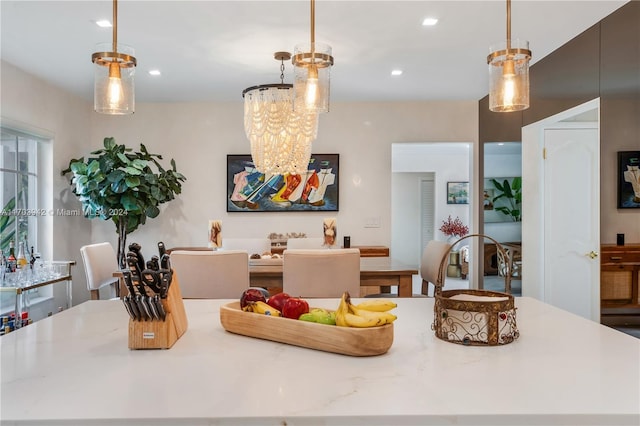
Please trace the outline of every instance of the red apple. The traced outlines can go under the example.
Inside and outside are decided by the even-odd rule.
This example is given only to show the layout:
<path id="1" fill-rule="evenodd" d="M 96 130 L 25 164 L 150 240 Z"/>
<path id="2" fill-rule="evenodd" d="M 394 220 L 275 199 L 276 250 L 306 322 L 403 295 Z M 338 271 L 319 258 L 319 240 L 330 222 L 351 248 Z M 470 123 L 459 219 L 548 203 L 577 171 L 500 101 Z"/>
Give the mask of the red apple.
<path id="1" fill-rule="evenodd" d="M 240 305 L 243 310 L 247 306 L 248 302 L 252 302 L 259 301 L 266 302 L 266 298 L 264 294 L 261 289 L 253 288 L 247 288 L 242 294 L 240 300 Z"/>
<path id="2" fill-rule="evenodd" d="M 281 312 L 287 299 L 291 297 L 289 294 L 282 292 L 276 294 L 272 296 L 267 300 L 267 304 L 275 309 L 276 309 Z"/>
<path id="3" fill-rule="evenodd" d="M 287 318 L 294 319 L 298 319 L 301 315 L 309 312 L 309 307 L 308 302 L 300 298 L 290 297 L 286 301 L 283 307 L 282 316 Z"/>

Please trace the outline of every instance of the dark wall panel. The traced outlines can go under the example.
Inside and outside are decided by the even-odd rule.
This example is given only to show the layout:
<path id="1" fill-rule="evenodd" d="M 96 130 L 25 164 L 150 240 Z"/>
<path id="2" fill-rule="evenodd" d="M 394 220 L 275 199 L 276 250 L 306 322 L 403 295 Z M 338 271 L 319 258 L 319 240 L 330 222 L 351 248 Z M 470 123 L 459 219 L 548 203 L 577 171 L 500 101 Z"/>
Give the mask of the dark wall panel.
<path id="1" fill-rule="evenodd" d="M 640 150 L 640 2 L 634 1 L 610 15 L 601 22 L 601 43 L 602 51 L 600 68 L 601 76 L 601 96 L 600 121 L 601 143 L 601 171 L 600 175 L 601 189 L 601 228 L 603 232 L 601 238 L 602 243 L 616 243 L 615 234 L 619 232 L 630 232 L 633 236 L 633 223 L 639 230 L 640 212 L 635 209 L 617 209 L 618 168 L 617 151 Z M 621 224 L 631 224 L 631 226 L 621 226 Z"/>
<path id="2" fill-rule="evenodd" d="M 558 113 L 593 99 L 599 97 L 600 25 L 596 24 L 532 66 L 530 72 L 530 108 L 523 112 L 523 124 L 527 125 Z"/>
<path id="3" fill-rule="evenodd" d="M 523 125 L 522 116 L 522 112 L 496 113 L 489 110 L 489 95 L 479 101 L 479 140 L 481 143 L 488 142 L 516 142 L 521 140 L 521 129 Z"/>
<path id="4" fill-rule="evenodd" d="M 640 2 L 635 1 L 604 19 L 601 23 L 601 60 L 600 64 L 601 80 L 601 136 L 603 143 L 617 141 L 623 146 L 630 148 L 640 149 Z"/>

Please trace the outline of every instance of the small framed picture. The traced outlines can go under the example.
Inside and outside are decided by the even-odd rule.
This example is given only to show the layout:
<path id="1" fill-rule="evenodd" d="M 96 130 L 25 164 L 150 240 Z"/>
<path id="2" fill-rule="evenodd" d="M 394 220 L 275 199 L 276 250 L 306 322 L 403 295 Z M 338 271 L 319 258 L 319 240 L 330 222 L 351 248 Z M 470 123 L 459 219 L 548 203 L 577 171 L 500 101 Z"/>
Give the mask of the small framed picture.
<path id="1" fill-rule="evenodd" d="M 447 204 L 469 204 L 468 192 L 469 194 L 469 182 L 447 182 Z"/>
<path id="2" fill-rule="evenodd" d="M 640 151 L 622 151 L 618 153 L 618 209 L 635 208 L 640 208 Z"/>

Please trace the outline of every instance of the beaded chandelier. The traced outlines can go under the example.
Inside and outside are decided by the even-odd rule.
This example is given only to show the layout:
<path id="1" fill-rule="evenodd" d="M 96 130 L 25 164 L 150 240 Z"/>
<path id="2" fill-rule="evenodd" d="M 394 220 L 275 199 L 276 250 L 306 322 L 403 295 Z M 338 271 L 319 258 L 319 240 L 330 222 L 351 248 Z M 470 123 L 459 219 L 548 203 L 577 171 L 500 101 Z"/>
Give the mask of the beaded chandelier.
<path id="1" fill-rule="evenodd" d="M 290 59 L 291 55 L 287 52 L 276 52 L 274 58 L 281 61 L 281 84 L 269 84 L 250 87 L 243 91 L 244 103 L 244 122 L 246 135 L 250 142 L 252 159 L 255 166 L 258 171 L 265 174 L 303 174 L 307 172 L 311 153 L 311 146 L 317 135 L 318 119 L 318 114 L 304 111 L 298 112 L 293 110 L 293 85 L 284 83 L 284 60 Z"/>

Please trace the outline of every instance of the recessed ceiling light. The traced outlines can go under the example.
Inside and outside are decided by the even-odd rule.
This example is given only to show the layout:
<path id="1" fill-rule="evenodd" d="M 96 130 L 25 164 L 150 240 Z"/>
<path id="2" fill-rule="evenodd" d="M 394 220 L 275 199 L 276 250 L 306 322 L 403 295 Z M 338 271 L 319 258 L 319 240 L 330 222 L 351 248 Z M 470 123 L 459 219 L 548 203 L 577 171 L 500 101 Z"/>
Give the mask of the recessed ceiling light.
<path id="1" fill-rule="evenodd" d="M 99 27 L 105 28 L 108 27 L 112 27 L 112 25 L 110 21 L 108 20 L 100 20 L 96 21 L 96 23 Z"/>
<path id="2" fill-rule="evenodd" d="M 391 75 L 394 76 L 398 76 L 402 75 L 403 71 L 399 69 L 395 69 L 391 71 Z"/>
<path id="3" fill-rule="evenodd" d="M 160 70 L 154 69 L 153 70 L 149 70 L 149 72 L 148 73 L 153 76 L 157 76 L 161 75 L 161 74 Z"/>
<path id="4" fill-rule="evenodd" d="M 438 23 L 438 19 L 436 18 L 428 17 L 424 19 L 422 25 L 425 26 L 433 26 L 437 24 Z"/>
<path id="5" fill-rule="evenodd" d="M 504 143 L 498 143 L 499 146 L 504 146 Z"/>

